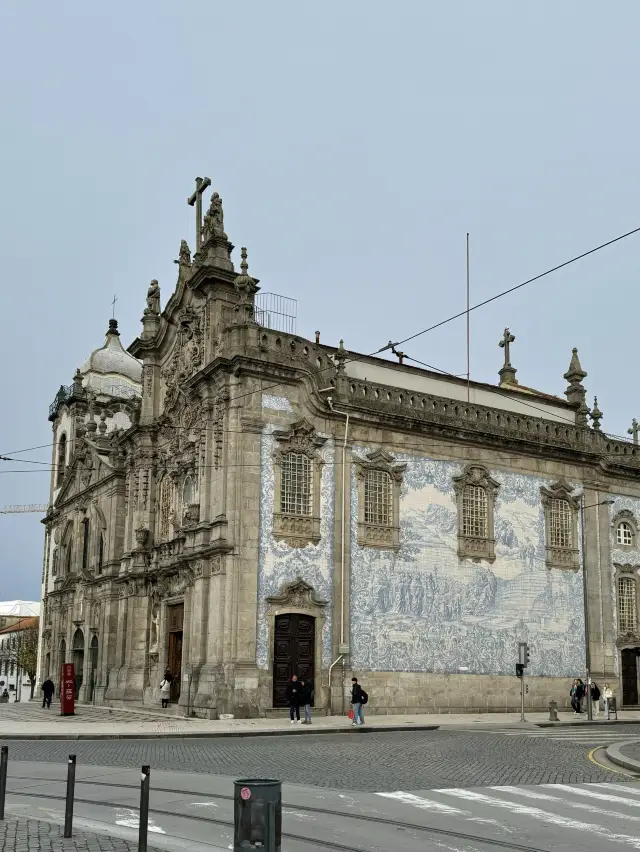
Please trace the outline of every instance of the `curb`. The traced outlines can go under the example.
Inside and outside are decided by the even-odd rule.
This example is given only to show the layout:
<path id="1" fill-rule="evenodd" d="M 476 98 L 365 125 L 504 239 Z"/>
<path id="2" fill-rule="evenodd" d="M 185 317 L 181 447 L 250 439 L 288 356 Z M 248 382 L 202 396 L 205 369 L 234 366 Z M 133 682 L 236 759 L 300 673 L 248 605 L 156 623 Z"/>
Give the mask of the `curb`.
<path id="1" fill-rule="evenodd" d="M 537 727 L 542 728 L 573 727 L 603 727 L 613 725 L 640 725 L 640 720 L 630 720 L 626 719 L 620 720 L 603 720 L 601 721 L 590 721 L 586 720 L 582 721 L 578 721 L 538 722 L 533 724 Z"/>
<path id="2" fill-rule="evenodd" d="M 390 733 L 412 731 L 430 731 L 439 729 L 440 725 L 376 726 L 372 725 L 355 728 L 350 725 L 345 727 L 320 727 L 312 730 L 296 728 L 292 729 L 250 730 L 215 732 L 182 732 L 148 733 L 142 732 L 134 733 L 94 734 L 90 733 L 68 734 L 0 734 L 0 741 L 30 741 L 37 740 L 78 741 L 82 740 L 91 741 L 189 739 L 203 739 L 294 736 L 339 734 L 346 735 L 359 735 L 369 733 Z"/>
<path id="3" fill-rule="evenodd" d="M 606 755 L 611 762 L 636 773 L 640 774 L 640 761 L 636 760 L 627 756 L 622 753 L 621 749 L 629 745 L 637 745 L 640 741 L 635 740 L 624 742 L 606 747 Z"/>

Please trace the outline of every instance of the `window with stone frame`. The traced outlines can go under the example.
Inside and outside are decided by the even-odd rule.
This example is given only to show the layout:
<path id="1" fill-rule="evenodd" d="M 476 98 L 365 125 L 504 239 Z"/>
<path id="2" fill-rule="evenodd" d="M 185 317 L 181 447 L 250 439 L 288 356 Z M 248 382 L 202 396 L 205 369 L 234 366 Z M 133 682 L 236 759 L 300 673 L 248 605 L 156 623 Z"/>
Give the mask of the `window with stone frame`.
<path id="1" fill-rule="evenodd" d="M 384 549 L 398 549 L 400 545 L 400 492 L 406 463 L 400 463 L 389 453 L 383 450 L 377 450 L 370 453 L 364 458 L 354 457 L 353 461 L 355 469 L 358 498 L 358 544 L 363 547 L 370 547 Z"/>
<path id="2" fill-rule="evenodd" d="M 98 574 L 102 574 L 103 570 L 104 560 L 104 533 L 101 532 L 99 536 L 98 555 L 98 562 L 97 564 Z"/>
<path id="3" fill-rule="evenodd" d="M 54 546 L 52 557 L 52 568 L 51 573 L 53 577 L 57 576 L 58 570 L 59 548 Z"/>
<path id="4" fill-rule="evenodd" d="M 578 525 L 579 500 L 572 495 L 573 489 L 566 481 L 561 480 L 548 487 L 541 488 L 541 498 L 544 512 L 545 530 L 546 566 L 550 568 L 577 570 L 579 566 Z"/>
<path id="5" fill-rule="evenodd" d="M 484 560 L 491 562 L 495 560 L 495 547 L 494 514 L 496 497 L 500 484 L 492 478 L 484 466 L 472 463 L 466 466 L 463 473 L 453 478 L 454 489 L 456 496 L 458 520 L 458 556 L 463 559 L 471 559 L 478 562 Z"/>
<path id="6" fill-rule="evenodd" d="M 60 487 L 64 478 L 66 470 L 66 457 L 67 439 L 66 434 L 63 433 L 60 437 L 58 443 L 58 447 L 56 467 L 56 487 Z"/>
<path id="7" fill-rule="evenodd" d="M 305 419 L 292 425 L 288 431 L 274 431 L 274 450 L 273 454 L 274 470 L 273 536 L 279 540 L 283 540 L 295 547 L 320 541 L 320 492 L 322 464 L 321 449 L 327 439 L 318 436 L 313 426 Z"/>
<path id="8" fill-rule="evenodd" d="M 89 556 L 90 534 L 90 523 L 88 518 L 84 518 L 82 523 L 83 535 L 82 562 L 82 569 L 84 572 L 88 571 L 89 565 Z"/>
<path id="9" fill-rule="evenodd" d="M 637 630 L 637 580 L 635 575 L 618 575 L 617 580 L 618 624 L 620 634 L 635 634 Z"/>
<path id="10" fill-rule="evenodd" d="M 629 510 L 622 510 L 615 515 L 613 519 L 614 541 L 614 547 L 623 550 L 628 550 L 636 547 L 637 533 L 637 527 L 634 513 Z"/>

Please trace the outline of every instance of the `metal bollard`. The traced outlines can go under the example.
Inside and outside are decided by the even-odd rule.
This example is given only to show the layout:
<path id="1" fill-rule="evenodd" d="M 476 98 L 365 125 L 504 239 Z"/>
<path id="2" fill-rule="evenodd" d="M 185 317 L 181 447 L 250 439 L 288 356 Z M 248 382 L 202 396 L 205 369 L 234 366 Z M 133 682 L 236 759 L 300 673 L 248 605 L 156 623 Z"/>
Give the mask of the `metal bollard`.
<path id="1" fill-rule="evenodd" d="M 68 762 L 67 787 L 66 792 L 65 811 L 64 834 L 64 838 L 71 838 L 72 834 L 74 795 L 76 763 L 76 755 L 69 755 Z"/>
<path id="2" fill-rule="evenodd" d="M 150 765 L 142 765 L 140 801 L 139 829 L 138 852 L 147 852 L 148 820 L 149 804 L 150 782 Z"/>
<path id="3" fill-rule="evenodd" d="M 553 699 L 549 704 L 549 721 L 558 721 L 557 708 L 557 703 Z"/>
<path id="4" fill-rule="evenodd" d="M 8 746 L 2 746 L 0 756 L 0 820 L 4 820 L 6 789 L 8 758 Z"/>

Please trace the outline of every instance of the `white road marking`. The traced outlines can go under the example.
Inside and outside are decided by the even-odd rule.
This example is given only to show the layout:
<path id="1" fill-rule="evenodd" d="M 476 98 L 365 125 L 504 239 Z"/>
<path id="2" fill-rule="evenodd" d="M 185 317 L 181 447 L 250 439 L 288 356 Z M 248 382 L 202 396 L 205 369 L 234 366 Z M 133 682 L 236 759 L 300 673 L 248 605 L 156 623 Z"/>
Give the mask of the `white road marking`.
<path id="1" fill-rule="evenodd" d="M 497 786 L 489 788 L 498 792 L 506 792 L 522 796 L 526 798 L 548 801 L 582 810 L 607 816 L 621 818 L 628 821 L 633 821 L 640 822 L 640 816 L 632 815 L 616 812 L 606 808 L 602 808 L 590 803 L 578 802 L 574 802 L 565 798 L 559 797 L 537 792 L 529 788 L 521 788 L 513 786 Z M 636 804 L 632 802 L 629 804 Z"/>
<path id="2" fill-rule="evenodd" d="M 637 801 L 614 795 L 602 793 L 587 789 L 581 788 L 576 788 L 566 785 L 558 784 L 552 785 L 543 783 L 542 787 L 562 790 L 587 797 L 609 802 L 620 803 L 633 807 L 640 807 L 640 801 Z"/>
<path id="3" fill-rule="evenodd" d="M 219 808 L 219 805 L 210 801 L 205 802 L 195 802 L 187 803 L 186 807 L 204 807 Z"/>
<path id="4" fill-rule="evenodd" d="M 139 829 L 139 816 L 138 812 L 132 809 L 124 808 L 118 808 L 116 811 L 116 824 L 125 827 Z M 148 819 L 148 831 L 151 832 L 161 834 L 166 834 L 166 832 L 152 820 Z"/>
<path id="5" fill-rule="evenodd" d="M 398 791 L 389 793 L 377 793 L 379 796 L 399 801 L 417 808 L 427 810 L 459 816 L 471 816 L 470 812 L 459 809 L 446 804 L 423 798 L 407 792 Z"/>
<path id="6" fill-rule="evenodd" d="M 538 820 L 558 827 L 574 829 L 608 841 L 622 843 L 640 850 L 640 837 L 614 833 L 603 826 L 591 823 L 580 822 L 571 818 L 563 817 L 535 807 L 526 806 L 519 803 L 487 796 L 470 790 L 460 789 L 440 789 L 435 792 L 453 796 L 487 806 L 505 809 L 520 815 L 533 817 Z"/>

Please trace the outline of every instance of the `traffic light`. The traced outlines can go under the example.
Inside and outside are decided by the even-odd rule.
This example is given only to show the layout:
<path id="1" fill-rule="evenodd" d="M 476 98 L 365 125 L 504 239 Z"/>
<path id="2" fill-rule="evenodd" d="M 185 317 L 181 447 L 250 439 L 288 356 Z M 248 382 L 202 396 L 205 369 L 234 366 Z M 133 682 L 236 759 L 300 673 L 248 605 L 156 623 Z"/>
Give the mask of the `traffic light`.
<path id="1" fill-rule="evenodd" d="M 524 665 L 520 663 L 516 663 L 516 675 L 518 678 L 522 678 L 524 674 Z"/>
<path id="2" fill-rule="evenodd" d="M 524 642 L 519 642 L 518 649 L 519 663 L 523 668 L 527 668 L 529 666 L 530 658 L 530 650 L 528 644 Z"/>

